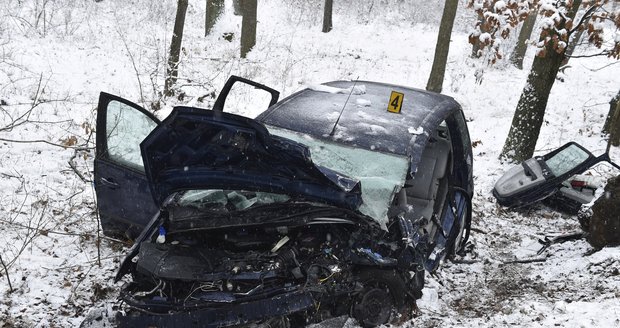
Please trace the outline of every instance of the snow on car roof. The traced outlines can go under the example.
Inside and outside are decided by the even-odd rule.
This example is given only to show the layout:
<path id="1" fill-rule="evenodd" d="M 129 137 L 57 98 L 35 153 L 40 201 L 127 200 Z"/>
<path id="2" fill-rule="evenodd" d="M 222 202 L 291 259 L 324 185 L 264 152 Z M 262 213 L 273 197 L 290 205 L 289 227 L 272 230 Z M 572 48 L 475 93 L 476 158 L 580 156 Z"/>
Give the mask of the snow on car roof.
<path id="1" fill-rule="evenodd" d="M 334 81 L 304 89 L 284 99 L 257 117 L 257 120 L 269 125 L 280 127 L 307 134 L 316 138 L 329 140 L 360 148 L 411 156 L 413 161 L 420 156 L 431 133 L 436 130 L 440 123 L 455 111 L 461 111 L 460 106 L 452 97 L 417 89 L 375 82 L 361 81 Z M 392 91 L 403 93 L 402 108 L 400 113 L 388 112 L 388 105 Z M 344 105 L 344 110 L 333 135 L 329 135 Z M 350 92 L 354 84 L 356 89 Z"/>

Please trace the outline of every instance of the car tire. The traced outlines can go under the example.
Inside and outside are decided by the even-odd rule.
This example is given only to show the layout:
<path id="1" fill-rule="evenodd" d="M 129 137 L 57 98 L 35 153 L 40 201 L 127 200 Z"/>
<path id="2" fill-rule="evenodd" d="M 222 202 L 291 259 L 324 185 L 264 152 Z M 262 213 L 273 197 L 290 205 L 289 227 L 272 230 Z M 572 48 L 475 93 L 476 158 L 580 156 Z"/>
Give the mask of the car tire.
<path id="1" fill-rule="evenodd" d="M 355 300 L 351 308 L 351 315 L 359 322 L 362 327 L 374 327 L 391 322 L 397 313 L 401 312 L 404 308 L 406 297 L 406 287 L 404 281 L 396 272 L 391 270 L 368 269 L 360 272 L 358 276 L 364 287 Z"/>

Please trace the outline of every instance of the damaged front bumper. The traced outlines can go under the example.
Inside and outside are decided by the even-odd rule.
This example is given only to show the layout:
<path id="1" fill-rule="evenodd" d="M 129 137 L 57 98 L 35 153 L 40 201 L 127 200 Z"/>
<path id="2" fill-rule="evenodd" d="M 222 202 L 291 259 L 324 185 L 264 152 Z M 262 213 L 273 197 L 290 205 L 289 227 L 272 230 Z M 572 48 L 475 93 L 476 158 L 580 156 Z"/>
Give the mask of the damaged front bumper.
<path id="1" fill-rule="evenodd" d="M 270 318 L 289 315 L 316 307 L 311 292 L 295 291 L 282 294 L 266 299 L 262 299 L 235 304 L 227 304 L 205 308 L 188 308 L 183 310 L 166 313 L 153 313 L 145 311 L 133 311 L 126 313 L 117 312 L 116 321 L 118 327 L 223 327 L 239 325 L 264 320 Z"/>

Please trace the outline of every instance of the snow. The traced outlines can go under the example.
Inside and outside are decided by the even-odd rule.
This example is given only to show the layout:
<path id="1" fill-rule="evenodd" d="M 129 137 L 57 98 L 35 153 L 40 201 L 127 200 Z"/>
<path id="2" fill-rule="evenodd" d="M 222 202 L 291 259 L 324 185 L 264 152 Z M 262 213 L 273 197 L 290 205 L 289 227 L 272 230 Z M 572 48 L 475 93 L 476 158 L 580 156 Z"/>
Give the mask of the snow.
<path id="1" fill-rule="evenodd" d="M 491 41 L 492 39 L 491 35 L 489 33 L 485 32 L 486 33 L 482 33 L 479 37 L 479 40 L 484 43 L 485 42 Z"/>
<path id="2" fill-rule="evenodd" d="M 501 12 L 505 10 L 506 8 L 507 7 L 505 2 L 500 0 L 495 3 L 494 8 L 495 12 Z"/>
<path id="3" fill-rule="evenodd" d="M 370 107 L 372 104 L 373 103 L 369 100 L 361 98 L 357 98 L 359 99 L 356 99 L 356 104 L 360 106 L 366 107 Z"/>
<path id="4" fill-rule="evenodd" d="M 313 84 L 308 86 L 308 88 L 315 91 L 331 93 L 333 94 L 337 93 L 346 94 L 361 95 L 366 93 L 366 89 L 364 85 L 356 85 L 346 89 L 333 87 L 317 84 Z"/>
<path id="5" fill-rule="evenodd" d="M 409 126 L 408 131 L 410 134 L 419 135 L 423 133 L 424 133 L 424 131 L 422 127 L 414 128 Z"/>
<path id="6" fill-rule="evenodd" d="M 26 122 L 0 132 L 0 139 L 41 142 L 20 143 L 0 140 L 0 256 L 8 264 L 13 293 L 9 292 L 6 274 L 0 268 L 0 326 L 47 327 L 77 327 L 90 309 L 114 305 L 121 284 L 111 281 L 128 245 L 104 238 L 98 250 L 96 208 L 92 179 L 96 108 L 99 91 L 111 92 L 152 110 L 160 97 L 176 1 L 80 1 L 60 0 L 48 2 L 46 24 L 36 23 L 35 1 L 8 0 L 0 8 L 0 130 L 35 105 Z M 577 218 L 555 212 L 541 206 L 524 212 L 511 212 L 497 206 L 490 192 L 495 181 L 511 166 L 497 160 L 536 49 L 529 49 L 521 71 L 501 61 L 493 67 L 469 57 L 468 31 L 476 15 L 460 7 L 452 38 L 443 92 L 454 97 L 463 107 L 473 143 L 475 192 L 472 240 L 474 248 L 460 263 L 445 261 L 435 275 L 429 275 L 416 318 L 402 326 L 494 327 L 511 325 L 541 327 L 620 326 L 619 283 L 620 249 L 609 247 L 592 254 L 592 249 L 583 239 L 552 246 L 542 255 L 547 261 L 522 264 L 503 264 L 510 260 L 534 257 L 540 246 L 537 240 L 548 234 L 579 230 Z M 431 68 L 438 23 L 407 19 L 413 12 L 376 3 L 370 15 L 366 2 L 347 8 L 335 3 L 334 31 L 320 33 L 322 10 L 312 2 L 263 0 L 259 3 L 257 44 L 245 60 L 238 57 L 241 18 L 233 15 L 230 5 L 210 36 L 203 36 L 204 6 L 190 1 L 183 45 L 179 82 L 186 96 L 163 99 L 156 115 L 162 119 L 177 104 L 210 108 L 214 100 L 209 94 L 217 94 L 230 74 L 246 77 L 280 90 L 282 98 L 307 85 L 332 80 L 372 80 L 424 88 Z M 563 83 L 555 81 L 536 152 L 543 154 L 573 139 L 599 155 L 606 145 L 600 133 L 611 99 L 618 91 L 619 63 L 604 57 L 572 58 Z M 237 113 L 253 117 L 265 109 L 250 98 Z M 53 146 L 74 137 L 83 150 Z M 427 2 L 418 2 L 416 17 L 427 17 Z M 235 33 L 231 43 L 221 37 L 226 31 Z M 609 177 L 611 170 L 601 167 L 594 172 Z M 474 73 L 484 67 L 484 78 L 477 82 Z M 576 56 L 593 49 L 579 46 Z M 70 160 L 84 180 L 68 165 Z M 618 39 L 610 30 L 605 37 Z M 384 121 L 372 123 L 385 128 Z M 347 327 L 357 327 L 348 319 Z"/>

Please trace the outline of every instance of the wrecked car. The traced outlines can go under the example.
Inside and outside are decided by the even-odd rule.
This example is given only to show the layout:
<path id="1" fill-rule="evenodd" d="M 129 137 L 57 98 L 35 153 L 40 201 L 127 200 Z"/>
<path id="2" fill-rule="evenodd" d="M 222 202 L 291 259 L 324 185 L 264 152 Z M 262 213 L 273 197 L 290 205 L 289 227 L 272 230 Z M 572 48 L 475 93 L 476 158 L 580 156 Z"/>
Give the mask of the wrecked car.
<path id="1" fill-rule="evenodd" d="M 97 122 L 97 155 L 95 161 L 95 180 L 101 223 L 105 233 L 126 233 L 136 239 L 116 274 L 117 281 L 130 276 L 120 295 L 123 306 L 116 317 L 116 324 L 123 327 L 180 326 L 222 327 L 256 323 L 284 326 L 301 326 L 335 316 L 350 315 L 367 328 L 410 316 L 415 300 L 421 297 L 425 271 L 435 271 L 444 258 L 462 250 L 469 235 L 473 189 L 471 145 L 462 109 L 451 97 L 410 88 L 373 82 L 337 81 L 299 91 L 278 102 L 278 92 L 256 82 L 232 76 L 210 110 L 177 106 L 163 122 L 133 102 L 105 93 L 100 95 Z M 233 84 L 243 82 L 270 94 L 269 107 L 254 120 L 223 111 Z"/>
<path id="2" fill-rule="evenodd" d="M 529 159 L 510 169 L 496 182 L 492 193 L 500 205 L 510 208 L 518 208 L 534 204 L 541 201 L 551 207 L 561 211 L 573 214 L 577 213 L 582 205 L 590 203 L 594 199 L 596 189 L 603 186 L 603 179 L 595 176 L 581 174 L 600 162 L 606 162 L 618 169 L 620 168 L 617 164 L 610 160 L 609 153 L 609 144 L 605 153 L 599 156 L 594 155 L 584 147 L 574 142 L 570 142 L 547 154 Z"/>

